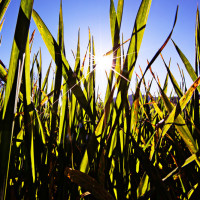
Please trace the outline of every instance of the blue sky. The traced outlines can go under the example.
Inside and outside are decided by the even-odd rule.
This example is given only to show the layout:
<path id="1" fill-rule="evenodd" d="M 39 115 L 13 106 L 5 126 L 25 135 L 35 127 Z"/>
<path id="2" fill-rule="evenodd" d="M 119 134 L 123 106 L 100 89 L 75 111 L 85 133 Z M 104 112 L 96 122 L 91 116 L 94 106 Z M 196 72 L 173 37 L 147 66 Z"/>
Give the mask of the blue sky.
<path id="1" fill-rule="evenodd" d="M 137 63 L 136 62 L 135 72 L 139 73 L 139 64 L 144 71 L 147 64 L 147 59 L 150 60 L 163 43 L 171 30 L 174 20 L 177 5 L 179 5 L 178 20 L 172 37 L 173 39 L 185 54 L 194 67 L 195 49 L 195 42 L 194 38 L 195 34 L 195 24 L 197 4 L 200 4 L 200 0 L 152 0 L 152 3 L 146 28 Z M 81 51 L 81 59 L 82 59 L 87 47 L 88 39 L 88 27 L 90 27 L 91 33 L 94 37 L 95 43 L 96 55 L 101 55 L 112 49 L 109 18 L 109 12 L 110 0 L 63 0 L 63 7 L 64 27 L 66 54 L 67 59 L 73 69 L 74 60 L 70 50 L 76 50 L 78 34 L 78 30 L 80 27 Z M 0 34 L 2 37 L 2 43 L 0 47 L 0 58 L 6 66 L 9 66 L 9 60 L 15 28 L 20 2 L 19 0 L 11 0 L 11 2 L 6 13 L 4 26 Z M 59 12 L 60 0 L 34 0 L 34 8 L 43 20 L 55 38 L 57 38 Z M 140 0 L 124 0 L 124 8 L 121 32 L 124 36 L 124 40 L 130 38 L 138 8 L 141 2 Z M 184 70 L 187 82 L 187 88 L 191 85 L 192 81 L 187 74 L 181 61 L 176 52 L 171 40 L 167 45 L 163 52 L 163 56 L 168 64 L 170 58 L 172 59 L 171 70 L 179 83 L 180 81 L 180 75 L 177 66 L 177 62 L 183 70 Z M 36 28 L 36 32 L 32 54 L 37 52 L 41 46 L 42 50 L 43 76 L 44 77 L 48 66 L 51 60 L 50 56 L 32 19 L 30 27 L 30 33 Z M 166 75 L 166 70 L 160 58 L 158 58 L 152 67 L 153 71 L 159 76 L 161 83 L 163 83 Z M 97 80 L 100 90 L 102 96 L 104 96 L 106 83 L 105 71 L 99 69 Z M 135 75 L 133 75 L 131 86 L 134 92 Z M 152 94 L 158 90 L 155 83 L 152 89 Z M 147 74 L 146 81 L 151 80 L 151 75 Z M 117 0 L 115 0 L 115 4 L 117 7 Z M 55 69 L 55 64 L 53 66 Z"/>

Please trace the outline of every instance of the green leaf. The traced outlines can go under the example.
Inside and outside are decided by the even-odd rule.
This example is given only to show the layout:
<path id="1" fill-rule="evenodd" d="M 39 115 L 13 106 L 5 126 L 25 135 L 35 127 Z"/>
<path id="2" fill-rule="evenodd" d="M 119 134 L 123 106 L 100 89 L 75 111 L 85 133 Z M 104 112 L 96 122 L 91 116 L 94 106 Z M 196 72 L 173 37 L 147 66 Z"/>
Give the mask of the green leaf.
<path id="1" fill-rule="evenodd" d="M 131 142 L 132 141 L 134 148 L 134 153 L 139 159 L 143 169 L 144 169 L 149 177 L 149 178 L 154 186 L 155 186 L 157 192 L 158 198 L 159 199 L 163 199 L 167 200 L 171 199 L 170 196 L 170 194 L 163 182 L 157 169 L 149 159 L 147 155 L 143 150 L 143 149 L 139 147 L 138 143 L 135 141 L 133 137 L 132 138 Z"/>
<path id="2" fill-rule="evenodd" d="M 46 143 L 45 135 L 42 124 L 40 117 L 40 115 L 39 115 L 37 110 L 34 108 L 36 117 L 37 117 L 37 119 L 39 126 L 39 132 L 41 136 L 42 143 L 45 145 Z M 31 122 L 32 124 L 32 121 Z"/>
<path id="3" fill-rule="evenodd" d="M 16 109 L 21 80 L 21 77 L 23 69 L 23 61 L 24 61 L 23 57 L 25 50 L 28 34 L 33 4 L 33 0 L 21 0 L 15 32 L 10 61 L 6 87 L 5 98 L 3 110 L 3 114 L 2 118 L 4 126 L 0 130 L 0 161 L 1 159 L 0 166 L 0 198 L 5 200 L 6 196 L 7 180 L 8 176 L 10 160 L 11 149 L 13 133 L 14 125 L 14 116 Z M 5 4 L 9 1 L 4 1 Z"/>
<path id="4" fill-rule="evenodd" d="M 118 26 L 121 27 L 121 24 L 123 12 L 124 0 L 118 0 L 117 12 L 117 16 Z"/>
<path id="5" fill-rule="evenodd" d="M 7 73 L 3 66 L 0 64 L 0 77 L 6 84 L 7 80 Z"/>
<path id="6" fill-rule="evenodd" d="M 170 68 L 169 68 L 165 62 L 163 56 L 162 58 L 162 54 L 161 57 L 167 70 L 169 76 L 175 91 L 176 91 L 177 94 L 180 99 L 183 95 L 183 94 L 175 78 L 171 72 Z M 171 63 L 171 60 L 170 61 Z"/>
<path id="7" fill-rule="evenodd" d="M 171 37 L 172 34 L 177 20 L 178 8 L 179 7 L 177 7 L 174 23 L 171 31 L 167 38 L 163 44 L 160 48 L 156 53 L 149 63 L 148 64 L 142 76 L 142 77 L 139 82 L 137 86 L 137 87 L 136 94 L 138 89 L 138 93 L 139 92 L 142 81 L 146 73 L 151 67 L 151 66 L 154 62 L 165 47 Z M 119 89 L 122 91 L 118 92 L 118 93 L 117 97 L 121 92 L 122 96 L 127 95 L 124 91 L 126 91 L 125 88 L 126 87 L 128 86 L 124 80 L 122 78 L 122 82 L 119 84 L 121 84 Z M 122 99 L 125 97 L 120 98 Z M 127 60 L 126 61 L 127 63 Z M 155 79 L 155 76 L 154 77 Z"/>
<path id="8" fill-rule="evenodd" d="M 76 76 L 73 72 L 66 59 L 63 53 L 60 49 L 58 45 L 46 26 L 42 20 L 39 16 L 36 11 L 33 10 L 32 16 L 41 35 L 49 51 L 49 52 L 56 63 L 57 65 L 61 65 L 59 64 L 62 63 L 62 74 L 68 85 L 68 88 L 70 88 L 76 97 L 81 107 L 84 109 L 91 119 L 94 124 L 95 118 L 92 113 L 91 108 L 90 108 L 85 96 L 84 95 L 82 90 L 78 84 L 77 86 L 76 80 Z"/>
<path id="9" fill-rule="evenodd" d="M 56 57 L 57 59 L 55 75 L 55 83 L 54 90 L 53 103 L 53 107 L 51 111 L 51 130 L 49 150 L 49 155 L 51 155 L 53 144 L 54 143 L 56 138 L 55 134 L 56 128 L 58 125 L 58 119 L 57 115 L 59 102 L 60 92 L 62 80 L 62 59 L 60 55 L 57 55 Z M 62 0 L 60 1 L 60 5 L 59 19 L 58 34 L 58 44 L 61 52 L 62 51 L 64 50 L 64 38 L 61 37 L 64 37 L 64 31 L 63 27 L 64 27 L 63 23 L 62 6 Z M 51 158 L 53 156 L 50 156 L 50 160 Z"/>
<path id="10" fill-rule="evenodd" d="M 124 1 L 123 0 L 119 0 L 118 2 L 117 15 L 116 13 L 114 4 L 113 0 L 111 0 L 110 3 L 110 26 L 112 42 L 112 50 L 103 55 L 105 56 L 109 56 L 112 52 L 113 54 L 113 59 L 112 66 L 113 70 L 110 70 L 108 81 L 105 98 L 105 103 L 106 103 L 110 95 L 113 81 L 113 76 L 115 71 L 116 79 L 117 79 L 120 73 L 121 69 L 121 58 L 120 39 L 120 34 L 121 22 L 122 18 Z"/>
<path id="11" fill-rule="evenodd" d="M 192 80 L 194 81 L 198 78 L 196 73 L 195 72 L 195 71 L 190 63 L 186 57 L 176 44 L 172 39 L 172 41 L 181 59 L 184 64 L 184 65 Z M 200 86 L 197 87 L 197 88 L 200 93 Z"/>
<path id="12" fill-rule="evenodd" d="M 115 31 L 116 27 L 116 23 L 118 23 L 116 20 L 116 13 L 115 9 L 114 2 L 113 0 L 110 0 L 110 29 L 111 31 L 112 43 L 114 47 L 114 40 L 115 32 L 116 30 Z M 117 25 L 118 27 L 118 24 Z"/>
<path id="13" fill-rule="evenodd" d="M 90 163 L 93 159 L 95 153 L 94 149 L 95 151 L 98 147 L 100 143 L 104 133 L 106 132 L 106 128 L 105 130 L 104 125 L 106 125 L 110 119 L 110 111 L 112 108 L 113 95 L 116 87 L 117 83 L 116 83 L 113 88 L 107 102 L 105 106 L 104 112 L 96 127 L 95 132 L 95 136 L 94 134 L 92 135 L 89 143 L 87 149 L 86 149 L 82 160 L 80 166 L 80 171 L 85 172 L 83 173 L 88 173 L 89 171 L 89 165 Z M 88 149 L 92 149 L 94 151 L 88 151 Z"/>
<path id="14" fill-rule="evenodd" d="M 135 64 L 140 48 L 146 25 L 150 9 L 152 0 L 143 0 L 138 11 L 134 26 L 133 32 L 131 38 L 130 44 L 129 45 L 127 54 L 126 58 L 126 62 L 128 73 L 129 73 L 128 76 L 124 76 L 131 80 L 132 75 Z"/>
<path id="15" fill-rule="evenodd" d="M 163 90 L 166 94 L 167 92 L 168 84 L 169 74 L 167 74 L 165 80 L 163 88 Z M 170 60 L 168 68 L 170 69 L 170 64 L 171 60 Z"/>
<path id="16" fill-rule="evenodd" d="M 63 87 L 63 90 L 62 105 L 60 117 L 59 132 L 58 136 L 58 140 L 57 144 L 60 145 L 62 136 L 62 133 L 65 137 L 64 128 L 64 123 L 66 123 L 67 116 L 68 100 L 67 92 L 68 88 L 66 82 Z M 59 23 L 58 39 L 58 43 L 61 50 L 62 51 L 64 52 L 64 26 L 63 21 L 62 6 L 62 2 L 61 0 L 60 6 Z M 64 140 L 63 143 L 64 145 Z"/>
<path id="17" fill-rule="evenodd" d="M 144 173 L 140 181 L 139 185 L 137 189 L 137 198 L 138 198 L 144 195 L 147 190 L 149 181 L 149 176 L 145 173 Z"/>
<path id="18" fill-rule="evenodd" d="M 171 37 L 176 24 L 178 13 L 178 7 L 177 5 L 177 9 L 176 11 L 174 23 L 171 31 L 167 38 L 163 44 L 160 48 L 156 53 L 149 63 L 148 64 L 148 65 L 145 70 L 143 76 L 144 77 L 146 73 L 149 69 L 153 63 L 157 58 L 162 51 L 164 49 Z"/>
<path id="19" fill-rule="evenodd" d="M 189 158 L 187 158 L 181 167 L 182 168 L 191 163 L 197 159 L 196 154 L 192 154 Z M 179 170 L 179 167 L 177 167 L 166 176 L 161 180 L 164 181 L 165 181 L 170 177 L 178 170 Z"/>
<path id="20" fill-rule="evenodd" d="M 0 33 L 1 31 L 1 30 L 3 26 L 5 19 L 5 17 L 0 24 Z M 0 41 L 0 43 L 1 43 L 1 42 Z"/>
<path id="21" fill-rule="evenodd" d="M 185 94 L 180 100 L 177 105 L 178 106 L 173 106 L 169 99 L 168 98 L 165 94 L 159 86 L 159 88 L 163 99 L 167 108 L 170 113 L 167 119 L 166 119 L 162 134 L 162 138 L 165 135 L 173 123 L 174 123 L 180 134 L 182 138 L 185 142 L 192 154 L 193 154 L 197 153 L 198 149 L 190 132 L 184 120 L 180 114 L 187 104 L 192 96 L 195 90 L 200 83 L 200 76 L 191 86 Z"/>
<path id="22" fill-rule="evenodd" d="M 64 124 L 66 123 L 67 117 L 68 100 L 67 89 L 68 89 L 66 83 L 63 88 L 62 104 L 61 112 L 60 117 L 59 132 L 58 136 L 58 140 L 57 144 L 60 145 L 61 143 L 62 142 L 64 146 L 64 141 L 62 141 L 61 142 L 62 136 L 63 133 L 63 139 L 65 135 L 64 128 Z"/>
<path id="23" fill-rule="evenodd" d="M 190 199 L 190 197 L 194 197 L 192 195 L 195 191 L 199 185 L 199 183 L 196 183 L 192 188 L 187 194 L 187 198 Z M 198 191 L 197 190 L 197 192 L 198 192 Z"/>
<path id="24" fill-rule="evenodd" d="M 123 11 L 124 0 L 120 0 L 118 1 L 117 14 L 115 10 L 114 1 L 112 0 L 110 0 L 110 25 L 111 33 L 113 48 L 114 48 L 118 45 L 119 41 L 119 37 L 121 24 Z"/>
<path id="25" fill-rule="evenodd" d="M 139 87 L 137 87 L 134 98 L 133 104 L 131 110 L 131 123 L 130 127 L 131 129 L 130 131 L 134 133 L 136 132 L 137 125 L 138 119 L 139 103 L 139 94 L 140 90 L 139 92 Z"/>
<path id="26" fill-rule="evenodd" d="M 137 14 L 134 26 L 133 31 L 127 53 L 123 67 L 121 80 L 119 84 L 119 86 L 116 103 L 119 106 L 127 97 L 127 93 L 130 82 L 135 65 L 141 44 L 147 21 L 152 0 L 143 0 L 140 5 L 140 7 Z M 138 86 L 140 87 L 140 83 Z"/>
<path id="27" fill-rule="evenodd" d="M 79 28 L 78 35 L 78 40 L 77 49 L 76 53 L 75 66 L 74 70 L 77 75 L 80 71 L 80 30 Z"/>
<path id="28" fill-rule="evenodd" d="M 49 73 L 51 68 L 52 62 L 52 60 L 49 65 L 48 69 L 45 76 L 44 81 L 43 81 L 41 90 L 44 91 L 44 89 L 48 81 Z"/>
<path id="29" fill-rule="evenodd" d="M 7 76 L 8 74 L 4 67 L 2 65 L 0 60 L 0 77 L 6 84 L 7 82 Z M 19 94 L 20 99 L 23 100 L 23 96 L 21 92 Z"/>
<path id="30" fill-rule="evenodd" d="M 104 190 L 103 186 L 98 183 L 95 179 L 84 173 L 77 170 L 73 170 L 73 169 L 67 167 L 65 170 L 65 176 L 66 176 L 73 182 L 85 189 L 85 190 L 90 192 L 96 199 L 103 200 L 114 200 L 114 199 L 110 193 L 105 189 Z"/>
<path id="31" fill-rule="evenodd" d="M 32 174 L 33 184 L 35 181 L 35 167 L 34 148 L 34 134 L 33 115 L 33 111 L 29 111 L 28 107 L 32 104 L 31 99 L 31 89 L 30 70 L 30 55 L 29 40 L 29 36 L 27 40 L 25 55 L 26 53 L 25 60 L 25 67 L 23 76 L 24 96 L 23 100 L 24 106 L 24 113 L 25 119 L 24 117 L 25 129 L 25 144 L 27 144 L 27 149 L 28 153 L 26 155 L 27 160 L 31 162 L 31 164 L 29 170 L 33 171 L 32 172 Z"/>
<path id="32" fill-rule="evenodd" d="M 0 21 L 1 21 L 9 5 L 11 0 L 2 0 L 0 3 Z"/>
<path id="33" fill-rule="evenodd" d="M 200 21 L 199 10 L 197 6 L 196 18 L 196 22 L 195 35 L 195 48 L 196 60 L 196 64 L 195 64 L 197 68 L 197 64 L 199 67 L 200 63 Z"/>

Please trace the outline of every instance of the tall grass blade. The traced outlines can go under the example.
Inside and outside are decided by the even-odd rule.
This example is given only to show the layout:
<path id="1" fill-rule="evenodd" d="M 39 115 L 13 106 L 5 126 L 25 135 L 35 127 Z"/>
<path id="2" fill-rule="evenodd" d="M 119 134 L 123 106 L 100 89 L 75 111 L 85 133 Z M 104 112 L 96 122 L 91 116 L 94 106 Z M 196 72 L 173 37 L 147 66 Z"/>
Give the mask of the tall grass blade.
<path id="1" fill-rule="evenodd" d="M 139 51 L 142 41 L 143 36 L 145 29 L 151 5 L 151 0 L 145 1 L 143 0 L 140 5 L 140 7 L 137 14 L 134 26 L 133 31 L 127 53 L 123 67 L 122 75 L 123 75 L 126 79 L 125 79 L 122 78 L 119 84 L 119 88 L 117 96 L 116 104 L 120 105 L 122 100 L 127 98 L 127 93 L 130 82 L 129 82 L 126 80 L 127 79 L 130 81 L 132 77 L 132 75 L 135 65 Z"/>
<path id="2" fill-rule="evenodd" d="M 75 64 L 74 71 L 78 76 L 78 74 L 80 71 L 80 30 L 79 28 L 78 35 L 78 41 L 76 55 Z"/>
<path id="3" fill-rule="evenodd" d="M 29 179 L 30 183 L 33 182 L 34 184 L 35 180 L 35 166 L 34 147 L 34 135 L 33 118 L 33 111 L 29 111 L 28 107 L 30 107 L 32 103 L 31 100 L 31 89 L 30 70 L 30 56 L 29 41 L 28 43 L 29 36 L 27 40 L 25 55 L 26 53 L 25 60 L 25 64 L 23 76 L 24 96 L 23 101 L 24 105 L 25 127 L 25 142 L 27 150 L 27 155 L 26 153 L 27 162 L 30 164 L 27 166 L 30 166 L 28 170 L 27 169 L 27 174 L 31 174 L 29 173 L 32 172 L 32 176 L 26 178 Z"/>
<path id="4" fill-rule="evenodd" d="M 1 21 L 9 5 L 11 1 L 12 0 L 2 0 L 0 3 L 0 21 Z"/>
<path id="5" fill-rule="evenodd" d="M 44 79 L 42 85 L 41 90 L 44 91 L 44 89 L 48 81 L 48 79 L 51 67 L 52 64 L 52 60 L 50 63 L 47 71 Z"/>
<path id="6" fill-rule="evenodd" d="M 64 129 L 66 122 L 67 118 L 68 98 L 67 91 L 68 87 L 67 89 L 67 84 L 65 84 L 63 88 L 62 104 L 61 112 L 60 117 L 59 131 L 58 138 L 58 143 L 57 141 L 58 147 L 62 142 L 63 146 L 64 148 L 64 142 L 65 134 Z M 63 141 L 62 139 L 63 137 Z"/>
<path id="7" fill-rule="evenodd" d="M 82 90 L 79 85 L 76 84 L 76 76 L 73 72 L 66 59 L 62 51 L 60 50 L 58 45 L 46 26 L 42 20 L 39 16 L 36 11 L 33 10 L 32 16 L 41 35 L 52 57 L 58 66 L 60 61 L 62 64 L 62 74 L 68 85 L 68 88 L 70 88 L 76 97 L 82 108 L 84 109 L 91 119 L 94 124 L 95 118 L 93 115 L 85 96 L 84 95 Z"/>
<path id="8" fill-rule="evenodd" d="M 184 120 L 180 114 L 187 104 L 191 98 L 193 94 L 194 91 L 200 83 L 200 76 L 192 85 L 185 94 L 180 100 L 177 105 L 178 106 L 173 106 L 168 98 L 164 93 L 160 87 L 159 88 L 164 101 L 167 108 L 170 113 L 168 117 L 165 122 L 165 125 L 162 131 L 162 137 L 163 137 L 173 123 L 175 123 L 175 125 L 179 131 L 180 134 L 182 138 L 185 142 L 192 154 L 197 153 L 198 149 L 190 132 Z"/>
<path id="9" fill-rule="evenodd" d="M 169 74 L 167 72 L 166 78 L 164 83 L 163 90 L 166 94 L 167 92 L 168 84 Z M 171 59 L 170 59 L 168 67 L 170 70 L 170 67 Z"/>
<path id="10" fill-rule="evenodd" d="M 0 24 L 0 32 L 1 32 L 5 19 L 5 17 Z M 2 40 L 2 39 L 1 38 L 1 40 Z M 1 43 L 1 42 L 0 41 L 0 43 Z"/>
<path id="11" fill-rule="evenodd" d="M 2 117 L 4 126 L 1 128 L 0 137 L 0 161 L 1 159 L 0 166 L 0 195 L 1 199 L 6 199 L 6 192 L 10 158 L 12 140 L 14 125 L 14 115 L 16 111 L 16 106 L 18 99 L 18 93 L 20 88 L 21 78 L 20 76 L 23 70 L 23 55 L 25 52 L 26 43 L 27 39 L 30 22 L 30 19 L 32 11 L 33 4 L 33 0 L 21 0 L 21 2 L 17 21 L 12 50 L 10 60 L 9 70 L 7 80 L 6 90 L 3 111 L 3 115 Z"/>
<path id="12" fill-rule="evenodd" d="M 156 53 L 149 63 L 144 72 L 143 77 L 144 77 L 146 73 L 149 69 L 154 61 L 155 61 L 158 56 L 162 51 L 165 47 L 169 41 L 171 37 L 176 24 L 178 13 L 178 5 L 177 8 L 176 12 L 173 26 L 171 31 L 167 38 L 163 44 L 160 48 Z"/>
<path id="13" fill-rule="evenodd" d="M 184 65 L 192 80 L 193 81 L 195 81 L 198 77 L 196 73 L 195 72 L 195 71 L 190 63 L 186 57 L 180 49 L 172 39 L 172 41 L 181 59 L 184 64 Z M 200 93 L 200 86 L 197 87 L 197 88 Z"/>
<path id="14" fill-rule="evenodd" d="M 195 42 L 196 50 L 195 48 L 196 53 L 196 57 L 197 63 L 196 61 L 197 65 L 199 65 L 200 59 L 200 19 L 199 10 L 197 6 L 196 19 L 196 23 L 195 38 Z"/>
<path id="15" fill-rule="evenodd" d="M 57 59 L 55 75 L 55 82 L 53 98 L 53 102 L 54 102 L 51 114 L 52 115 L 51 120 L 51 132 L 49 146 L 49 152 L 53 151 L 52 150 L 53 145 L 55 142 L 57 137 L 55 133 L 56 129 L 57 126 L 58 128 L 58 119 L 57 115 L 58 109 L 60 92 L 62 80 L 62 60 L 61 55 L 57 55 L 56 58 Z M 62 1 L 60 1 L 60 8 L 59 17 L 58 36 L 58 44 L 61 51 L 62 51 L 64 42 L 64 31 L 63 26 L 64 28 L 63 22 L 62 5 Z M 51 155 L 50 158 L 51 160 Z"/>
<path id="16" fill-rule="evenodd" d="M 95 85 L 96 79 L 95 80 L 96 74 L 94 68 L 95 70 L 95 60 L 92 61 L 93 71 L 91 73 L 91 81 L 90 79 L 91 90 L 90 94 L 91 104 L 92 112 L 96 114 L 94 115 L 97 115 L 96 106 L 95 107 L 96 103 L 95 101 L 96 97 L 96 93 L 95 91 L 96 89 L 96 83 Z M 92 36 L 92 55 L 96 56 L 95 55 L 95 50 L 94 39 Z"/>
<path id="17" fill-rule="evenodd" d="M 175 91 L 176 91 L 177 94 L 180 99 L 183 95 L 183 94 L 175 78 L 171 72 L 170 68 L 169 68 L 165 62 L 165 61 L 162 55 L 161 56 L 161 57 L 167 70 L 169 76 Z"/>
<path id="18" fill-rule="evenodd" d="M 139 146 L 133 137 L 132 136 L 132 140 L 135 154 L 136 154 L 140 161 L 147 174 L 152 182 L 155 186 L 157 193 L 157 198 L 159 199 L 163 199 L 170 200 L 171 198 L 169 193 L 166 188 L 166 187 L 162 181 L 162 180 L 158 171 L 157 168 L 154 167 L 151 161 L 149 161 L 149 159 L 146 154 Z"/>
<path id="19" fill-rule="evenodd" d="M 110 109 L 112 108 L 112 104 L 114 92 L 116 87 L 117 83 L 116 83 L 113 88 L 111 92 L 110 96 L 105 106 L 105 108 L 100 120 L 99 121 L 97 125 L 95 130 L 95 134 L 93 134 L 88 145 L 87 149 L 86 149 L 80 165 L 80 171 L 86 173 L 90 172 L 89 171 L 90 163 L 92 162 L 94 155 L 95 152 L 93 151 L 88 151 L 88 149 L 91 149 L 96 150 L 100 143 L 103 136 L 104 132 L 106 132 L 106 128 L 105 130 L 103 129 L 106 125 L 108 122 L 110 118 Z"/>
<path id="20" fill-rule="evenodd" d="M 200 51 L 200 32 L 199 28 L 200 24 L 199 12 L 197 7 L 196 17 L 196 21 L 195 36 L 195 72 L 198 77 L 199 75 L 200 59 L 199 55 L 200 55 L 199 51 Z M 199 112 L 200 114 L 199 107 L 199 91 L 197 90 L 195 90 L 193 98 L 194 98 L 194 121 L 195 127 L 199 128 L 200 127 L 199 118 Z M 197 138 L 197 141 L 200 142 L 200 138 L 196 128 L 195 128 L 194 132 Z"/>
<path id="21" fill-rule="evenodd" d="M 60 120 L 59 129 L 58 140 L 57 144 L 60 145 L 62 137 L 63 134 L 63 138 L 65 138 L 65 134 L 63 130 L 64 130 L 64 124 L 66 123 L 67 115 L 67 111 L 68 103 L 67 105 L 68 100 L 68 96 L 67 91 L 68 88 L 66 82 L 63 87 L 62 107 L 61 109 Z M 61 50 L 65 55 L 64 44 L 64 25 L 63 21 L 62 6 L 62 2 L 61 0 L 60 11 L 59 20 L 58 43 Z M 62 142 L 64 146 L 64 139 Z"/>
<path id="22" fill-rule="evenodd" d="M 112 50 L 103 55 L 106 56 L 107 56 L 113 53 L 112 70 L 110 70 L 108 81 L 105 98 L 105 103 L 106 103 L 110 95 L 113 82 L 113 76 L 115 71 L 115 74 L 116 80 L 121 72 L 121 58 L 120 39 L 120 33 L 122 17 L 123 12 L 124 0 L 119 0 L 118 3 L 117 10 L 117 14 L 115 10 L 114 1 L 112 0 L 110 0 L 110 26 L 112 42 Z"/>
<path id="23" fill-rule="evenodd" d="M 0 77 L 6 84 L 7 80 L 7 73 L 3 66 L 0 64 Z"/>
<path id="24" fill-rule="evenodd" d="M 128 75 L 124 76 L 131 80 L 132 75 L 135 65 L 138 55 L 142 41 L 143 36 L 145 29 L 149 13 L 151 5 L 152 0 L 143 0 L 138 11 L 134 26 L 133 32 L 131 38 L 130 44 L 129 45 L 127 54 L 125 62 L 125 66 L 127 66 L 123 69 L 126 70 L 127 67 Z"/>

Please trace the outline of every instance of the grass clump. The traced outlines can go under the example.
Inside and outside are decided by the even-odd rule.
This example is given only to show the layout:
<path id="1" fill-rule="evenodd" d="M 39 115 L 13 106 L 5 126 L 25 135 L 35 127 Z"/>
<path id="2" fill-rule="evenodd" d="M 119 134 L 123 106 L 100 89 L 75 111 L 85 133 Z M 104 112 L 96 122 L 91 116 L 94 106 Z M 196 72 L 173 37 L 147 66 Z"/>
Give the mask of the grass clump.
<path id="1" fill-rule="evenodd" d="M 168 73 L 163 88 L 151 68 L 152 65 L 170 40 L 176 23 L 178 8 L 176 13 L 173 27 L 166 40 L 149 63 L 140 78 L 138 74 L 136 90 L 132 95 L 132 104 L 130 104 L 128 92 L 146 25 L 151 4 L 151 0 L 143 0 L 138 11 L 130 40 L 120 42 L 120 31 L 124 0 L 118 0 L 117 11 L 112 0 L 110 2 L 110 18 L 112 45 L 112 50 L 106 53 L 104 57 L 112 55 L 112 67 L 107 77 L 108 81 L 104 102 L 101 100 L 95 88 L 96 65 L 94 40 L 89 31 L 89 37 L 88 46 L 83 61 L 80 60 L 80 47 L 79 34 L 75 59 L 75 67 L 70 66 L 65 55 L 64 42 L 62 8 L 62 0 L 60 5 L 58 37 L 56 41 L 37 12 L 33 8 L 33 0 L 21 0 L 20 8 L 17 21 L 9 68 L 5 68 L 3 62 L 0 63 L 0 76 L 1 80 L 0 101 L 0 199 L 142 199 L 197 199 L 199 192 L 199 147 L 200 141 L 199 132 L 199 86 L 200 80 L 198 72 L 199 64 L 199 34 L 199 11 L 197 10 L 195 42 L 196 40 L 196 63 L 194 69 L 174 41 L 172 41 L 194 83 L 187 90 L 183 72 L 181 73 L 183 85 L 179 86 L 164 59 L 162 58 Z M 41 65 L 42 55 L 40 50 L 31 61 L 30 54 L 32 48 L 34 33 L 29 37 L 29 28 L 31 15 L 44 42 L 56 65 L 55 78 L 52 83 L 48 79 L 51 66 L 51 62 L 44 80 L 41 79 Z M 178 97 L 166 96 L 169 78 Z M 153 97 L 150 92 L 152 81 L 156 81 L 159 91 L 158 97 Z M 0 3 L 0 20 L 1 20 L 10 1 L 5 0 Z M 150 84 L 146 84 L 145 75 L 147 71 L 151 71 L 152 77 Z M 125 56 L 123 45 L 129 41 L 129 47 Z M 34 78 L 33 70 L 37 66 L 38 77 Z M 142 83 L 145 89 L 145 94 L 141 94 L 141 88 Z M 86 71 L 85 60 L 90 55 Z M 47 93 L 49 82 L 51 86 L 51 91 Z M 173 98 L 177 100 L 176 104 L 172 102 Z"/>

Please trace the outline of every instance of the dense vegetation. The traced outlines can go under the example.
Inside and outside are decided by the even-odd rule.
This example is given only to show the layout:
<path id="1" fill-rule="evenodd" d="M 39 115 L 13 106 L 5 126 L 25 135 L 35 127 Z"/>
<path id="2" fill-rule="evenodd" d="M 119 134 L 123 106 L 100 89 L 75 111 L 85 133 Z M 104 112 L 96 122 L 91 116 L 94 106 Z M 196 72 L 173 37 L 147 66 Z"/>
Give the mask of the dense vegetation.
<path id="1" fill-rule="evenodd" d="M 128 98 L 128 91 L 145 29 L 152 0 L 143 0 L 138 11 L 130 40 L 127 54 L 124 53 L 124 41 L 120 41 L 120 31 L 124 0 L 118 0 L 117 10 L 115 10 L 114 1 L 110 0 L 110 24 L 113 49 L 103 56 L 113 56 L 112 67 L 108 76 L 108 82 L 104 101 L 101 101 L 95 88 L 95 47 L 93 37 L 89 34 L 88 45 L 82 63 L 80 59 L 80 43 L 78 38 L 77 49 L 75 56 L 75 66 L 70 66 L 65 55 L 63 32 L 62 0 L 60 6 L 58 37 L 56 41 L 38 14 L 33 8 L 33 0 L 21 0 L 21 2 L 10 59 L 9 69 L 5 67 L 1 57 L 0 70 L 0 193 L 0 199 L 110 199 L 167 199 L 198 199 L 200 192 L 200 176 L 199 172 L 200 162 L 199 153 L 200 135 L 199 112 L 199 97 L 200 85 L 199 69 L 200 47 L 199 12 L 197 8 L 195 38 L 196 64 L 193 68 L 179 47 L 172 41 L 189 74 L 194 82 L 188 89 L 181 68 L 182 86 L 179 85 L 170 70 L 170 61 L 167 65 L 161 53 L 170 40 L 176 23 L 178 8 L 176 13 L 173 27 L 166 40 L 147 66 L 145 71 L 138 75 L 137 86 L 132 95 L 133 102 L 131 105 Z M 55 77 L 52 81 L 48 79 L 51 68 L 51 62 L 43 81 L 41 78 L 41 64 L 42 56 L 39 50 L 31 60 L 30 54 L 34 40 L 34 32 L 29 37 L 29 28 L 31 17 L 34 21 L 42 37 L 47 48 L 56 64 Z M 162 57 L 167 73 L 164 86 L 160 85 L 159 79 L 154 75 L 151 66 L 158 56 Z M 0 4 L 0 11 L 1 29 L 4 23 L 3 16 L 11 0 L 2 0 Z M 160 92 L 156 98 L 150 94 L 151 82 L 155 81 Z M 170 80 L 178 97 L 167 96 L 167 87 Z M 146 84 L 145 75 L 147 71 L 151 71 L 152 77 L 150 84 Z M 145 94 L 141 94 L 141 85 L 145 86 Z M 37 69 L 38 76 L 34 77 L 34 69 Z M 51 85 L 51 92 L 48 93 L 48 85 Z M 177 101 L 172 102 L 174 97 Z"/>

